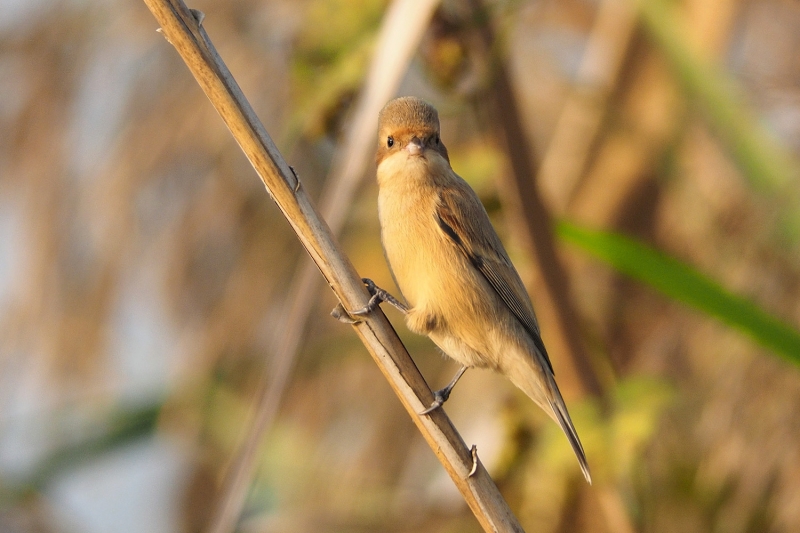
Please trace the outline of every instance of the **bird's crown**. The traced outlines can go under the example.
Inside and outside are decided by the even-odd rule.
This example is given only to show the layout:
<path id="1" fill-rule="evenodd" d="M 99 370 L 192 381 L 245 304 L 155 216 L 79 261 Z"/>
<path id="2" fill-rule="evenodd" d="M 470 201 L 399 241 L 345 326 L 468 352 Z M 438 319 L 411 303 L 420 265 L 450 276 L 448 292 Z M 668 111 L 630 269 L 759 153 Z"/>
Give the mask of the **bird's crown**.
<path id="1" fill-rule="evenodd" d="M 437 110 L 431 105 L 419 98 L 411 96 L 395 98 L 386 104 L 379 115 L 379 132 L 418 129 L 435 132 L 439 132 L 439 119 Z"/>

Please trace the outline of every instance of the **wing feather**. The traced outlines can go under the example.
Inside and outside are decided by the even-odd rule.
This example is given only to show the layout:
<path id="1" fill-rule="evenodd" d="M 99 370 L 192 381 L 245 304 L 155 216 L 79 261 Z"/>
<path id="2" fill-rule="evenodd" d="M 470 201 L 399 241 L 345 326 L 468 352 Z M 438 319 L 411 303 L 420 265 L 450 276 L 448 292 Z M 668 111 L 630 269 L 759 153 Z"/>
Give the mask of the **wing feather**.
<path id="1" fill-rule="evenodd" d="M 533 308 L 523 284 L 496 234 L 493 230 L 487 234 L 479 229 L 481 225 L 491 227 L 488 217 L 478 198 L 465 182 L 459 192 L 444 188 L 440 192 L 440 200 L 437 212 L 437 223 L 444 232 L 466 256 L 475 269 L 479 272 L 531 337 L 536 347 L 552 373 L 553 369 L 543 342 Z M 482 218 L 486 224 L 476 223 Z"/>

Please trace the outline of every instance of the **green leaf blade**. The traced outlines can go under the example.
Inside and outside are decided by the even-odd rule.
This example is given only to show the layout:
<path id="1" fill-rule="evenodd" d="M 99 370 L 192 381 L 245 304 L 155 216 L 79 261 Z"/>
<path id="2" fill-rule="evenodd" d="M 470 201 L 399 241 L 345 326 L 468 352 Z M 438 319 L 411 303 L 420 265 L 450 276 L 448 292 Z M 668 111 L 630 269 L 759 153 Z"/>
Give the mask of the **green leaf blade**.
<path id="1" fill-rule="evenodd" d="M 714 317 L 748 335 L 759 343 L 794 363 L 800 366 L 800 332 L 766 312 L 751 301 L 731 293 L 715 282 L 690 266 L 635 240 L 618 234 L 584 228 L 568 222 L 560 222 L 556 231 L 562 240 L 580 248 L 594 257 L 610 265 L 619 272 L 651 286 L 667 296 Z"/>

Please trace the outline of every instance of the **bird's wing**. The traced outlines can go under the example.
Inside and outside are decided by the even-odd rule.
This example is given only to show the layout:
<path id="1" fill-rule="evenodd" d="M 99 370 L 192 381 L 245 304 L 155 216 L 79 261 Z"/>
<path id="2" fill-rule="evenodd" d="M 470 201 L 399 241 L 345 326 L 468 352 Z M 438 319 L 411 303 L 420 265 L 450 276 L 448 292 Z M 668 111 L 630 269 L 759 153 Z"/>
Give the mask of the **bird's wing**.
<path id="1" fill-rule="evenodd" d="M 537 320 L 525 288 L 495 232 L 481 232 L 476 222 L 482 219 L 491 228 L 488 216 L 476 195 L 466 183 L 460 183 L 458 188 L 441 189 L 436 213 L 438 225 L 443 231 L 467 257 L 475 269 L 481 274 L 511 312 L 530 335 L 536 347 L 552 373 L 553 368 L 541 337 Z"/>

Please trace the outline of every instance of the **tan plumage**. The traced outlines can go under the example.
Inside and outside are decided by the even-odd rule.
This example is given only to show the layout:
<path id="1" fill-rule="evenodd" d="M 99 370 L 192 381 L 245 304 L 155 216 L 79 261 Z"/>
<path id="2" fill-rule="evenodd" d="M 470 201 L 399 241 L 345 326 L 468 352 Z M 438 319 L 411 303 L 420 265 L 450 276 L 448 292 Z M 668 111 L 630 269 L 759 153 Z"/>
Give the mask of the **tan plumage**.
<path id="1" fill-rule="evenodd" d="M 587 481 L 591 480 L 584 452 L 555 381 L 552 367 L 542 340 L 533 307 L 523 284 L 490 222 L 487 214 L 476 194 L 451 168 L 447 151 L 440 139 L 438 114 L 434 108 L 418 98 L 404 97 L 390 101 L 381 112 L 379 122 L 379 146 L 377 154 L 377 178 L 379 186 L 379 213 L 383 247 L 394 278 L 409 306 L 406 318 L 409 330 L 428 336 L 448 355 L 467 367 L 490 368 L 505 375 L 534 401 L 561 426 L 574 450 Z"/>

